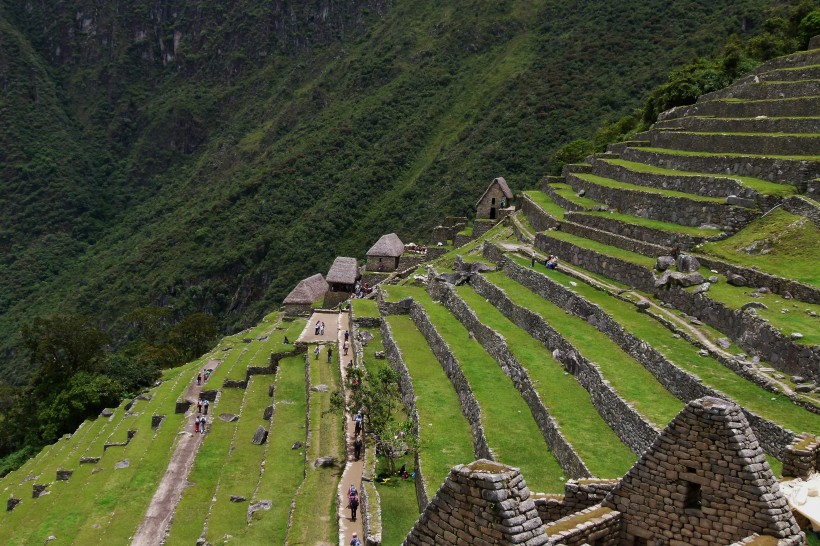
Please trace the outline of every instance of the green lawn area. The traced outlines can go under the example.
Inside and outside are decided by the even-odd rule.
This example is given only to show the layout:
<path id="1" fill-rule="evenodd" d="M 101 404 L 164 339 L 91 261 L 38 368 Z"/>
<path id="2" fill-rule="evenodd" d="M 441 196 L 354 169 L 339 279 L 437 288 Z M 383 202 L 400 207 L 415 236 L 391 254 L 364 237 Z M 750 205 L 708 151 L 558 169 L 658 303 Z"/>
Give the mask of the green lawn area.
<path id="1" fill-rule="evenodd" d="M 469 383 L 482 410 L 482 421 L 490 448 L 499 462 L 520 468 L 532 491 L 563 492 L 563 472 L 543 439 L 540 430 L 533 419 L 529 409 L 510 379 L 505 375 L 498 364 L 469 333 L 465 327 L 442 306 L 434 303 L 426 292 L 418 290 L 415 300 L 426 309 L 432 322 L 451 349 Z"/>
<path id="2" fill-rule="evenodd" d="M 462 413 L 458 397 L 449 379 L 424 338 L 407 314 L 386 317 L 396 343 L 408 368 L 416 397 L 416 406 L 419 416 L 422 471 L 428 493 L 433 495 L 453 466 L 470 462 L 475 459 L 470 425 Z"/>
<path id="3" fill-rule="evenodd" d="M 696 249 L 700 252 L 733 263 L 749 267 L 756 267 L 765 272 L 820 287 L 820 268 L 818 268 L 818 249 L 820 249 L 820 229 L 808 218 L 777 209 L 753 221 L 739 232 L 724 240 L 702 244 Z"/>
<path id="4" fill-rule="evenodd" d="M 419 516 L 418 506 L 413 479 L 404 480 L 400 478 L 392 478 L 383 482 L 375 482 L 381 503 L 382 527 L 382 545 L 387 546 L 397 546 L 401 544 Z M 413 460 L 409 456 L 404 459 L 398 460 L 397 465 L 407 464 L 407 468 L 413 468 Z M 377 469 L 377 475 L 385 468 L 386 464 L 381 462 Z M 430 491 L 430 496 L 434 495 L 436 491 Z"/>
<path id="5" fill-rule="evenodd" d="M 275 382 L 274 398 L 276 403 L 267 444 L 265 471 L 261 477 L 256 495 L 248 501 L 271 500 L 273 508 L 256 512 L 249 527 L 236 535 L 237 543 L 251 545 L 281 544 L 285 542 L 291 502 L 304 478 L 305 456 L 304 448 L 290 449 L 296 440 L 305 443 L 307 400 L 306 402 L 304 355 L 299 355 L 281 360 Z M 190 540 L 178 544 L 191 544 Z"/>
<path id="6" fill-rule="evenodd" d="M 378 309 L 377 303 L 375 299 L 369 299 L 353 298 L 351 301 L 354 318 L 378 318 L 380 315 Z"/>
<path id="7" fill-rule="evenodd" d="M 600 186 L 629 191 L 635 191 L 656 194 L 666 197 L 673 198 L 679 198 L 706 203 L 712 203 L 721 204 L 725 203 L 725 199 L 721 198 L 707 197 L 677 191 L 661 189 L 651 187 L 634 185 L 591 174 L 583 173 L 573 173 L 573 176 L 593 184 Z"/>
<path id="8" fill-rule="evenodd" d="M 646 418 L 661 429 L 682 409 L 683 404 L 666 390 L 649 371 L 606 336 L 585 320 L 571 315 L 556 305 L 540 297 L 502 273 L 485 274 L 486 278 L 505 291 L 513 302 L 529 309 L 542 317 L 583 355 L 600 367 L 602 373 L 619 395 L 633 405 Z M 566 406 L 567 420 L 572 413 L 572 407 Z M 562 370 L 560 364 L 555 362 L 556 367 Z"/>
<path id="9" fill-rule="evenodd" d="M 310 426 L 308 450 L 305 468 L 305 479 L 297 494 L 295 507 L 293 512 L 292 525 L 287 537 L 287 544 L 334 544 L 338 536 L 338 523 L 336 511 L 336 497 L 340 478 L 344 468 L 345 455 L 341 413 L 329 413 L 331 394 L 340 387 L 340 375 L 338 362 L 334 360 L 333 364 L 329 365 L 321 360 L 310 359 L 310 382 L 312 386 L 320 384 L 328 385 L 329 392 L 310 392 Z M 313 468 L 313 460 L 326 456 L 336 457 L 339 462 L 336 467 L 322 468 Z"/>
<path id="10" fill-rule="evenodd" d="M 537 205 L 548 214 L 558 219 L 563 219 L 565 211 L 561 206 L 554 202 L 550 196 L 542 191 L 535 190 L 523 191 L 523 194 L 527 196 Z"/>
<path id="11" fill-rule="evenodd" d="M 550 186 L 556 194 L 573 203 L 579 206 L 590 210 L 597 206 L 602 204 L 587 197 L 578 196 L 576 191 L 568 184 L 564 183 L 552 183 Z"/>
<path id="12" fill-rule="evenodd" d="M 571 243 L 582 248 L 595 251 L 605 255 L 623 260 L 649 269 L 653 268 L 656 260 L 652 258 L 644 256 L 640 254 L 602 243 L 589 239 L 560 231 L 550 231 L 544 233 L 547 237 L 556 239 Z"/>
<path id="13" fill-rule="evenodd" d="M 805 431 L 820 435 L 820 418 L 794 404 L 784 395 L 772 393 L 739 376 L 712 357 L 698 355 L 699 349 L 682 338 L 676 338 L 671 331 L 647 314 L 638 312 L 634 306 L 580 281 L 562 272 L 543 269 L 539 272 L 582 296 L 589 301 L 597 305 L 614 318 L 629 332 L 650 344 L 680 368 L 700 378 L 704 384 L 719 390 L 744 407 L 781 425 L 794 431 Z M 513 255 L 508 255 L 519 264 L 526 267 L 529 263 Z M 575 282 L 577 286 L 572 286 L 569 282 Z"/>
<path id="14" fill-rule="evenodd" d="M 677 224 L 641 217 L 607 211 L 589 211 L 591 212 L 573 213 L 602 217 L 623 222 L 628 224 L 641 226 L 662 231 L 677 233 L 699 237 L 715 237 L 722 233 L 721 229 L 710 228 L 702 228 Z"/>
<path id="15" fill-rule="evenodd" d="M 758 178 L 732 175 L 718 175 L 706 173 L 693 172 L 662 168 L 646 164 L 617 159 L 603 160 L 610 164 L 622 167 L 631 171 L 636 172 L 682 177 L 690 176 L 711 177 L 730 178 L 762 194 L 783 197 L 796 194 L 797 190 L 794 186 L 775 183 Z"/>

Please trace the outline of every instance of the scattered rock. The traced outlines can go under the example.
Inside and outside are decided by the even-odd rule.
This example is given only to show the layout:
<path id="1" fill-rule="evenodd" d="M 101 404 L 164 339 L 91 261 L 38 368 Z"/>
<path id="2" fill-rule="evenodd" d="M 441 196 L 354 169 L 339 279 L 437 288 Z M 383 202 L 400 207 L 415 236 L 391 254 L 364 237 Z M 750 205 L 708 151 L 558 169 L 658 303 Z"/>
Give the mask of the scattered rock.
<path id="1" fill-rule="evenodd" d="M 579 197 L 581 197 L 585 196 L 586 192 L 585 189 L 580 189 L 577 193 L 576 195 Z"/>
<path id="2" fill-rule="evenodd" d="M 100 457 L 81 457 L 80 461 L 78 462 L 81 464 L 96 464 L 100 461 Z"/>
<path id="3" fill-rule="evenodd" d="M 365 346 L 374 338 L 374 335 L 370 332 L 366 330 L 358 331 L 357 338 L 362 345 Z M 411 303 L 412 305 L 412 298 L 407 298 Z"/>
<path id="4" fill-rule="evenodd" d="M 102 410 L 100 414 L 102 417 L 109 418 L 114 415 L 113 411 L 110 409 L 106 408 Z"/>
<path id="5" fill-rule="evenodd" d="M 9 512 L 13 511 L 16 506 L 20 504 L 22 501 L 21 499 L 13 497 L 9 497 L 7 500 L 7 504 L 6 511 Z"/>
<path id="6" fill-rule="evenodd" d="M 693 292 L 693 294 L 697 294 L 707 292 L 711 286 L 709 282 L 707 282 L 697 286 Z"/>
<path id="7" fill-rule="evenodd" d="M 794 375 L 796 376 L 791 376 L 790 378 L 793 383 L 803 383 L 807 381 L 805 377 Z"/>
<path id="8" fill-rule="evenodd" d="M 762 294 L 768 294 L 772 291 L 767 287 L 761 287 L 757 289 L 757 293 L 758 292 Z"/>
<path id="9" fill-rule="evenodd" d="M 386 355 L 384 351 L 377 351 L 374 353 L 374 357 L 377 359 L 385 359 L 386 357 Z"/>
<path id="10" fill-rule="evenodd" d="M 263 510 L 270 510 L 272 506 L 272 501 L 268 500 L 263 500 L 252 504 L 248 506 L 247 517 L 247 522 L 250 523 L 253 514 L 258 511 Z"/>
<path id="11" fill-rule="evenodd" d="M 703 322 L 698 319 L 695 317 L 689 317 L 689 322 L 694 325 L 703 325 Z"/>
<path id="12" fill-rule="evenodd" d="M 38 498 L 47 494 L 48 494 L 47 488 L 49 484 L 32 484 L 32 498 Z"/>
<path id="13" fill-rule="evenodd" d="M 665 271 L 675 263 L 675 259 L 671 256 L 662 256 L 658 257 L 655 265 L 655 269 L 659 271 Z"/>
<path id="14" fill-rule="evenodd" d="M 336 465 L 337 458 L 328 456 L 326 457 L 321 457 L 314 460 L 313 466 L 316 468 L 332 467 Z"/>
<path id="15" fill-rule="evenodd" d="M 562 352 L 558 349 L 556 349 L 552 351 L 552 356 L 554 360 L 559 361 L 560 361 L 562 357 Z"/>
<path id="16" fill-rule="evenodd" d="M 793 332 L 790 336 L 791 339 L 794 340 L 798 340 L 803 338 L 804 337 L 802 333 L 797 332 Z"/>
<path id="17" fill-rule="evenodd" d="M 644 298 L 642 298 L 642 299 L 638 301 L 636 305 L 638 309 L 644 310 L 649 309 L 651 305 L 650 301 Z"/>
<path id="18" fill-rule="evenodd" d="M 292 446 L 291 449 L 294 450 L 300 449 L 303 445 L 304 444 L 300 441 L 296 441 Z"/>
<path id="19" fill-rule="evenodd" d="M 781 314 L 785 314 L 789 312 L 790 311 L 786 308 L 781 308 Z"/>
<path id="20" fill-rule="evenodd" d="M 731 273 L 727 273 L 727 282 L 732 285 L 740 287 L 741 286 L 746 286 L 748 283 L 747 279 L 743 276 Z"/>
<path id="21" fill-rule="evenodd" d="M 808 314 L 809 316 L 814 317 L 818 317 L 818 313 L 814 311 L 810 311 L 809 309 Z"/>
<path id="22" fill-rule="evenodd" d="M 704 356 L 709 356 L 709 352 L 707 350 L 703 349 L 699 351 L 698 350 L 698 355 L 701 356 L 706 357 Z"/>
<path id="23" fill-rule="evenodd" d="M 135 400 L 145 401 L 149 401 L 152 399 L 152 395 L 148 394 L 141 394 L 136 397 Z"/>
<path id="24" fill-rule="evenodd" d="M 46 538 L 45 543 L 46 544 L 52 541 L 57 540 L 57 537 L 53 535 L 51 535 Z"/>
<path id="25" fill-rule="evenodd" d="M 238 421 L 239 417 L 239 416 L 234 414 L 228 413 L 223 413 L 219 415 L 220 419 L 226 422 L 234 422 Z"/>
<path id="26" fill-rule="evenodd" d="M 727 338 L 724 337 L 717 339 L 716 344 L 717 342 L 717 345 L 724 349 L 728 349 L 731 345 L 731 341 Z"/>
<path id="27" fill-rule="evenodd" d="M 252 440 L 251 440 L 254 445 L 261 445 L 265 443 L 268 435 L 268 431 L 260 425 L 257 429 L 253 436 Z"/>
<path id="28" fill-rule="evenodd" d="M 318 392 L 329 392 L 329 388 L 328 385 L 322 384 L 318 384 L 312 387 L 311 386 L 311 391 Z"/>
<path id="29" fill-rule="evenodd" d="M 768 308 L 764 303 L 760 302 L 748 302 L 741 307 L 741 311 L 745 311 L 745 310 L 754 308 L 755 309 L 768 309 Z"/>
<path id="30" fill-rule="evenodd" d="M 273 397 L 275 384 L 269 384 L 268 391 L 268 395 L 269 397 Z"/>
<path id="31" fill-rule="evenodd" d="M 783 293 L 783 298 L 789 300 L 793 298 L 794 297 L 790 294 L 791 293 L 787 291 Z"/>
<path id="32" fill-rule="evenodd" d="M 271 406 L 266 407 L 264 411 L 263 412 L 263 419 L 268 421 L 272 418 L 274 409 L 274 405 L 269 405 Z"/>
<path id="33" fill-rule="evenodd" d="M 114 465 L 114 469 L 121 469 L 126 468 L 130 466 L 130 461 L 129 459 L 125 459 L 123 460 L 118 462 Z"/>
<path id="34" fill-rule="evenodd" d="M 698 271 L 700 267 L 698 260 L 694 256 L 687 254 L 681 253 L 677 259 L 677 270 L 682 273 L 693 273 Z"/>
<path id="35" fill-rule="evenodd" d="M 695 286 L 704 282 L 703 276 L 697 272 L 688 273 L 676 272 L 670 273 L 670 284 L 676 284 L 683 287 Z"/>
<path id="36" fill-rule="evenodd" d="M 803 384 L 795 386 L 795 391 L 801 393 L 807 393 L 812 391 L 816 386 L 816 384 L 812 382 L 812 383 Z"/>
<path id="37" fill-rule="evenodd" d="M 245 502 L 246 500 L 247 499 L 243 496 L 235 495 L 231 495 L 230 498 L 230 502 L 238 503 Z"/>
<path id="38" fill-rule="evenodd" d="M 709 283 L 714 284 L 718 283 L 719 279 L 717 276 L 713 275 L 711 276 L 709 276 L 708 279 L 707 279 Z"/>
<path id="39" fill-rule="evenodd" d="M 68 481 L 71 477 L 72 476 L 74 471 L 72 470 L 57 470 L 56 473 L 56 480 L 59 481 Z"/>

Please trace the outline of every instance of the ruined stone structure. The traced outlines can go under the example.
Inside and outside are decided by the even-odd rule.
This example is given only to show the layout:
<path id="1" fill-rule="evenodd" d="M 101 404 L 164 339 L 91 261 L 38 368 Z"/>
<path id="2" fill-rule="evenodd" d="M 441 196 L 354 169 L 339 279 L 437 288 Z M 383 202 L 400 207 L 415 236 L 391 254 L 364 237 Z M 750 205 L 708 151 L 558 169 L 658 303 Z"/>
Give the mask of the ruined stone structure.
<path id="1" fill-rule="evenodd" d="M 479 199 L 476 204 L 476 219 L 500 219 L 510 211 L 501 214 L 501 211 L 510 208 L 514 198 L 513 194 L 504 178 L 498 177 L 493 180 Z"/>
<path id="2" fill-rule="evenodd" d="M 404 252 L 404 244 L 394 232 L 381 237 L 367 252 L 367 271 L 388 272 L 395 271 L 399 264 L 400 259 Z"/>

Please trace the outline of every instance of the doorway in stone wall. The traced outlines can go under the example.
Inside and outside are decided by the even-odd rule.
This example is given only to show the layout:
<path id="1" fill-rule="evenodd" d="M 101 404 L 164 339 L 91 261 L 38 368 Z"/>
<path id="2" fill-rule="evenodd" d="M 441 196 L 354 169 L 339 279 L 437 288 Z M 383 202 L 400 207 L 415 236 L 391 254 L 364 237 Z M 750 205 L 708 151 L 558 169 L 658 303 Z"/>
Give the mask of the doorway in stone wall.
<path id="1" fill-rule="evenodd" d="M 495 207 L 491 207 L 490 210 L 490 219 L 496 219 L 496 209 Z"/>

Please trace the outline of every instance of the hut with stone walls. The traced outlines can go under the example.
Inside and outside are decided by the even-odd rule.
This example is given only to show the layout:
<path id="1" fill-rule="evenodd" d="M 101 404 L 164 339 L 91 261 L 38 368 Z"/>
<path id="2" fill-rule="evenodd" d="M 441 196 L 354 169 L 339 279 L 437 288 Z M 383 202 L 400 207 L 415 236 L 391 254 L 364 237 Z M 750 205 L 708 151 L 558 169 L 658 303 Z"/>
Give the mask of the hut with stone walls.
<path id="1" fill-rule="evenodd" d="M 329 286 L 329 290 L 325 296 L 324 303 L 324 307 L 329 308 L 338 305 L 338 303 L 348 299 L 355 289 L 355 282 L 362 277 L 355 258 L 349 257 L 336 257 L 326 277 Z"/>
<path id="2" fill-rule="evenodd" d="M 314 304 L 323 298 L 329 289 L 329 285 L 322 275 L 318 273 L 310 277 L 301 280 L 283 301 L 286 316 L 310 315 Z"/>
<path id="3" fill-rule="evenodd" d="M 405 249 L 404 244 L 395 233 L 390 233 L 382 236 L 367 252 L 367 270 L 373 272 L 389 272 L 394 271 L 398 268 L 399 261 Z"/>
<path id="4" fill-rule="evenodd" d="M 489 185 L 476 204 L 476 219 L 483 219 L 500 220 L 509 213 L 509 209 L 514 209 L 513 205 L 514 196 L 507 183 L 503 177 L 496 177 Z"/>

